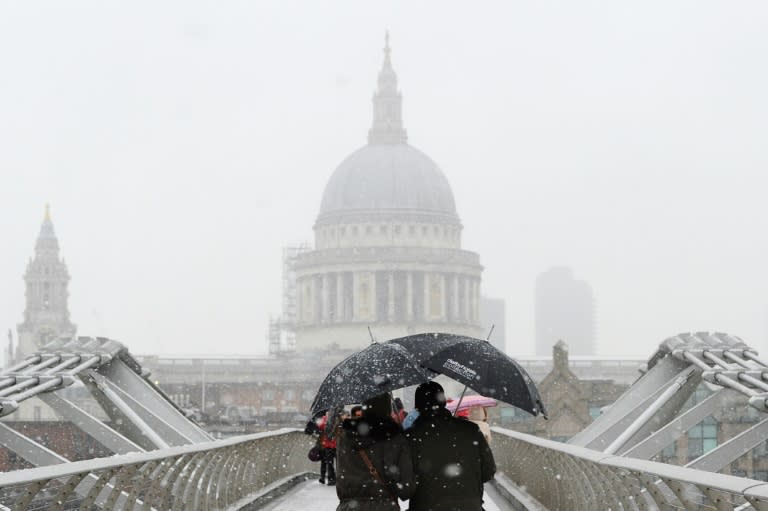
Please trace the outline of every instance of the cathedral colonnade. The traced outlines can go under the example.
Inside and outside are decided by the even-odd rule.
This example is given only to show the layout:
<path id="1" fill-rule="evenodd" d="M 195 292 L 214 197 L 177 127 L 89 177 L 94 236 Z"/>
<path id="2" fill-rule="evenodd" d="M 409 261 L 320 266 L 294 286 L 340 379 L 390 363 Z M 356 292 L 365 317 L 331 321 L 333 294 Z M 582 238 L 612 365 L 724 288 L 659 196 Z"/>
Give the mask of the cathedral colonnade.
<path id="1" fill-rule="evenodd" d="M 298 313 L 299 325 L 334 324 L 365 322 L 427 322 L 476 324 L 479 320 L 479 302 L 480 276 L 460 271 L 387 269 L 362 269 L 354 271 L 334 271 L 306 274 L 298 278 Z"/>

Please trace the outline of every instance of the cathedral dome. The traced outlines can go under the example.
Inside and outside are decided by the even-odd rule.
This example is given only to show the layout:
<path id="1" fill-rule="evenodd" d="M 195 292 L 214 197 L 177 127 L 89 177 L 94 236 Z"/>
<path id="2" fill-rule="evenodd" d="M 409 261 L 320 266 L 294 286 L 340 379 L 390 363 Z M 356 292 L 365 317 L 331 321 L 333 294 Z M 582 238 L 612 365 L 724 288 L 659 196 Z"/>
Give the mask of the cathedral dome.
<path id="1" fill-rule="evenodd" d="M 339 215 L 345 216 L 375 211 L 379 213 L 411 213 L 441 217 L 443 221 L 458 221 L 453 194 L 449 182 L 434 161 L 421 151 L 405 143 L 392 144 L 370 144 L 354 152 L 341 163 L 330 179 L 325 189 L 318 219 L 319 223 Z"/>
<path id="2" fill-rule="evenodd" d="M 325 189 L 318 217 L 317 224 L 325 224 L 393 219 L 455 224 L 459 223 L 452 191 L 448 181 L 434 161 L 422 152 L 407 144 L 407 136 L 402 119 L 402 98 L 397 86 L 397 77 L 391 63 L 389 46 L 387 37 L 382 68 L 378 77 L 378 87 L 373 98 L 373 123 L 368 135 L 368 144 L 350 155 L 340 164 L 330 179 Z"/>
<path id="3" fill-rule="evenodd" d="M 344 158 L 327 181 L 314 227 L 314 247 L 305 246 L 286 250 L 284 258 L 288 285 L 286 289 L 286 324 L 293 328 L 297 350 L 313 350 L 334 343 L 333 349 L 359 349 L 366 340 L 366 327 L 370 326 L 379 338 L 388 339 L 426 331 L 447 331 L 475 337 L 483 335 L 480 326 L 480 287 L 483 268 L 477 254 L 462 249 L 462 227 L 456 208 L 453 192 L 446 176 L 429 156 L 409 144 L 402 116 L 402 98 L 391 61 L 388 36 L 385 40 L 384 59 L 372 100 L 373 114 L 366 144 Z M 272 346 L 280 344 L 282 338 L 276 329 L 270 329 Z"/>

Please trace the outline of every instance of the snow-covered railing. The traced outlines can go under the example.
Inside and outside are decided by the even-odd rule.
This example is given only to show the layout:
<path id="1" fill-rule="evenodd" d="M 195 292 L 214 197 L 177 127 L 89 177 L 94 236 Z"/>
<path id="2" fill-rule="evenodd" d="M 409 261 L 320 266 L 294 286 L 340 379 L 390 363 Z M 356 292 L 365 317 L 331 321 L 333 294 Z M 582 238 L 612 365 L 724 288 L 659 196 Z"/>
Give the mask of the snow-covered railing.
<path id="1" fill-rule="evenodd" d="M 768 510 L 768 483 L 755 480 L 609 454 L 581 447 L 548 440 L 501 428 L 492 428 L 495 433 L 492 444 L 498 470 L 506 475 L 517 487 L 536 499 L 551 511 L 631 510 L 710 510 L 725 511 Z"/>
<path id="2" fill-rule="evenodd" d="M 24 510 L 43 509 L 59 510 L 68 509 L 92 510 L 94 505 L 101 509 L 183 510 L 188 511 L 226 509 L 248 501 L 248 497 L 280 479 L 315 469 L 305 455 L 312 445 L 312 439 L 299 430 L 283 429 L 277 431 L 156 450 L 22 470 L 0 474 L 0 509 Z"/>

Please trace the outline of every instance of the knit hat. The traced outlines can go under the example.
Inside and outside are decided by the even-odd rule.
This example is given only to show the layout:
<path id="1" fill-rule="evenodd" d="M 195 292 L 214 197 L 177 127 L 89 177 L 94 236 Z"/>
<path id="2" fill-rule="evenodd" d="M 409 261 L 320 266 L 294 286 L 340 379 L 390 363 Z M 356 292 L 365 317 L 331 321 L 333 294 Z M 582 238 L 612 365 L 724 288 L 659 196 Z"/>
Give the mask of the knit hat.
<path id="1" fill-rule="evenodd" d="M 446 399 L 443 387 L 435 381 L 428 382 L 418 386 L 415 392 L 415 406 L 417 410 L 422 413 L 445 407 L 446 405 Z"/>
<path id="2" fill-rule="evenodd" d="M 392 401 L 391 394 L 386 393 L 370 398 L 363 402 L 363 417 L 372 417 L 389 418 L 392 412 Z"/>

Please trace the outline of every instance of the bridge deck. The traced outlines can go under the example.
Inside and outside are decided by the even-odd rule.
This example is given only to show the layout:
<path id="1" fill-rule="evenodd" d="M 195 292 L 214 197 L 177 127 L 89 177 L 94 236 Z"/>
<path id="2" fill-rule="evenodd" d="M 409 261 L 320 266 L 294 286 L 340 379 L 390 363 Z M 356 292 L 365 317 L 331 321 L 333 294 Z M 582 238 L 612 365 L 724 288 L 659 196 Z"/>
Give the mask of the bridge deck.
<path id="1" fill-rule="evenodd" d="M 335 488 L 319 484 L 317 480 L 313 479 L 300 484 L 293 491 L 262 509 L 264 511 L 293 511 L 307 509 L 315 511 L 334 511 L 338 504 Z M 489 511 L 508 511 L 512 509 L 505 505 L 503 500 L 492 487 L 486 484 L 484 510 Z M 407 509 L 407 503 L 401 503 L 401 508 Z"/>

